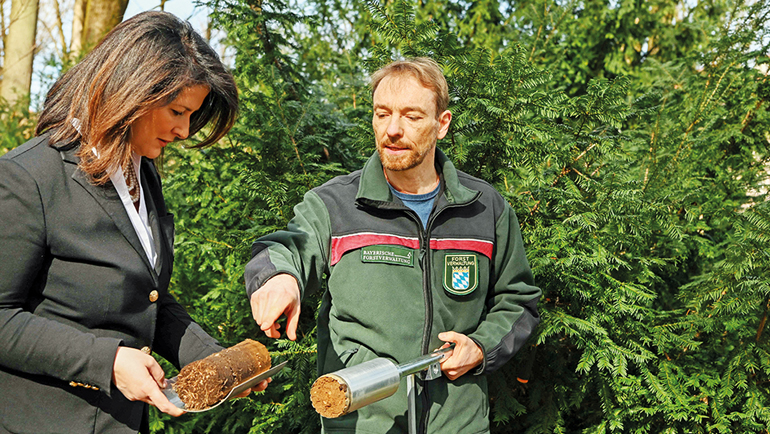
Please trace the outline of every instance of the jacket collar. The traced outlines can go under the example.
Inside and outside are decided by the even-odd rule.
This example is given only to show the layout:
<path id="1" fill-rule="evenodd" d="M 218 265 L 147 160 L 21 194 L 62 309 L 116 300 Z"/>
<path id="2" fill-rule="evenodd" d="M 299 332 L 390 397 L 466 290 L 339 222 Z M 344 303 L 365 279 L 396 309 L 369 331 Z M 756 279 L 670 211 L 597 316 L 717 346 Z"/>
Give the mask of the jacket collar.
<path id="1" fill-rule="evenodd" d="M 363 168 L 356 198 L 357 202 L 366 203 L 376 206 L 390 207 L 395 203 L 384 174 L 382 165 L 377 151 L 375 151 Z M 463 205 L 471 202 L 478 196 L 479 192 L 468 188 L 460 183 L 457 170 L 453 164 L 441 150 L 436 147 L 436 169 L 440 176 L 443 185 L 441 191 L 449 205 Z"/>
<path id="2" fill-rule="evenodd" d="M 145 264 L 155 280 L 157 276 L 155 264 L 150 263 L 133 226 L 127 214 L 124 206 L 116 190 L 110 184 L 103 186 L 93 184 L 85 173 L 77 168 L 80 159 L 77 155 L 79 148 L 78 144 L 74 146 L 69 145 L 62 147 L 57 147 L 64 162 L 73 164 L 71 178 L 87 191 L 112 220 L 118 229 L 133 248 Z M 166 251 L 158 250 L 158 255 L 165 255 Z M 142 181 L 147 177 L 143 172 Z M 150 201 L 149 194 L 146 197 L 146 201 Z M 153 233 L 153 237 L 157 238 L 157 234 Z M 148 214 L 151 211 L 148 204 Z M 144 192 L 149 193 L 149 188 Z M 142 166 L 146 165 L 143 160 Z"/>
<path id="3" fill-rule="evenodd" d="M 80 159 L 77 155 L 77 151 L 79 150 L 79 146 L 70 145 L 72 144 L 60 147 L 52 146 L 59 151 L 63 161 L 70 163 L 79 164 Z"/>

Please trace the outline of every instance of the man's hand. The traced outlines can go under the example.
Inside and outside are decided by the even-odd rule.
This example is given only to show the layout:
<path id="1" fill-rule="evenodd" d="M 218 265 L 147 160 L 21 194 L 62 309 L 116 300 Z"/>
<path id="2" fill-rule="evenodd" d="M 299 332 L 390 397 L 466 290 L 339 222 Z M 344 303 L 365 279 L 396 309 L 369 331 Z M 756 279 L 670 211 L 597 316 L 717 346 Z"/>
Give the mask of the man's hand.
<path id="1" fill-rule="evenodd" d="M 286 329 L 287 337 L 291 340 L 296 340 L 296 333 L 300 312 L 300 292 L 298 284 L 295 278 L 288 274 L 278 274 L 265 282 L 250 298 L 250 302 L 253 318 L 269 338 L 280 338 L 279 326 L 276 322 L 282 314 L 287 316 Z"/>
<path id="2" fill-rule="evenodd" d="M 153 357 L 137 349 L 120 346 L 117 351 L 113 366 L 112 382 L 129 401 L 142 401 L 157 407 L 160 411 L 176 417 L 186 413 L 171 403 L 161 391 L 166 382 L 164 371 Z"/>
<path id="3" fill-rule="evenodd" d="M 455 348 L 440 362 L 441 368 L 445 375 L 451 380 L 455 380 L 480 364 L 483 360 L 483 353 L 476 343 L 466 335 L 451 331 L 439 333 L 438 338 L 447 343 L 440 348 L 447 348 L 450 342 L 455 342 Z"/>

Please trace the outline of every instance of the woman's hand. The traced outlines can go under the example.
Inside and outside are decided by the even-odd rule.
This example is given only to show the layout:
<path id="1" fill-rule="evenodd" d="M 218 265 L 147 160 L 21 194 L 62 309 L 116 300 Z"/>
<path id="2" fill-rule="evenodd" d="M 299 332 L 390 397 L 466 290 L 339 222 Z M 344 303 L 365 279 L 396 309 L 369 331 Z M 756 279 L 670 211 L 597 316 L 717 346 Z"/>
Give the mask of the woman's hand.
<path id="1" fill-rule="evenodd" d="M 126 347 L 118 347 L 113 366 L 113 376 L 112 381 L 129 401 L 142 401 L 157 407 L 160 411 L 176 417 L 186 412 L 172 404 L 161 391 L 166 382 L 164 371 L 153 357 L 137 349 Z"/>

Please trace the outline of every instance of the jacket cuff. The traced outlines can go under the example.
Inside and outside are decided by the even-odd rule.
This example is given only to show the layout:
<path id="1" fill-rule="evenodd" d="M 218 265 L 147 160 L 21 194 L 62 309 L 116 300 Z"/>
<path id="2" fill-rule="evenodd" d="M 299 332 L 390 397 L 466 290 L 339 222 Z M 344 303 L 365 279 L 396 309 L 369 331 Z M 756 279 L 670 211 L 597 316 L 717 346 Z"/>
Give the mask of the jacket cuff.
<path id="1" fill-rule="evenodd" d="M 485 369 L 487 364 L 486 351 L 483 345 L 476 339 L 472 337 L 469 337 L 480 349 L 482 352 L 482 360 L 481 364 L 471 371 L 473 375 L 481 375 Z"/>
<path id="2" fill-rule="evenodd" d="M 123 343 L 121 339 L 103 337 L 94 339 L 92 347 L 89 350 L 93 356 L 88 358 L 86 363 L 81 370 L 82 375 L 67 379 L 70 387 L 81 387 L 102 392 L 111 397 L 116 389 L 112 381 L 113 375 L 113 368 L 116 355 L 118 348 Z"/>
<path id="3" fill-rule="evenodd" d="M 290 271 L 278 269 L 270 259 L 269 249 L 266 244 L 258 242 L 253 245 L 253 256 L 245 268 L 245 280 L 247 297 L 250 301 L 252 295 L 266 282 L 271 278 L 280 274 L 288 274 L 295 278 L 300 291 L 300 300 L 304 293 L 302 281 L 296 273 Z"/>

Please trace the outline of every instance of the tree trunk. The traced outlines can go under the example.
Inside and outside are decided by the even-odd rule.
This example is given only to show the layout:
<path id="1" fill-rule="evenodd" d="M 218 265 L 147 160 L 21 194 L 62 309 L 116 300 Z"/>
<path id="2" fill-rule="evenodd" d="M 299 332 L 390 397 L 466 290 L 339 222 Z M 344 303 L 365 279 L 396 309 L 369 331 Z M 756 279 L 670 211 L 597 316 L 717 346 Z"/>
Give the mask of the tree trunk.
<path id="1" fill-rule="evenodd" d="M 128 0 L 87 0 L 87 4 L 83 30 L 82 47 L 89 51 L 92 48 L 114 27 L 121 22 L 128 4 Z"/>
<path id="2" fill-rule="evenodd" d="M 74 11 L 72 27 L 72 34 L 70 48 L 70 52 L 76 59 L 83 47 L 83 33 L 87 2 L 86 0 L 75 0 L 74 7 Z"/>
<path id="3" fill-rule="evenodd" d="M 0 0 L 0 40 L 1 44 L 0 47 L 0 52 L 4 52 L 5 42 L 7 34 L 6 27 L 5 22 L 6 24 L 5 13 L 5 0 Z M 0 75 L 2 72 L 2 62 L 0 62 Z M 3 81 L 0 77 L 0 83 Z"/>
<path id="4" fill-rule="evenodd" d="M 28 97 L 30 91 L 33 68 L 33 60 L 35 48 L 35 42 L 38 8 L 38 0 L 12 0 L 10 20 L 6 41 L 2 83 L 0 87 L 0 97 L 11 103 L 16 102 L 18 98 Z"/>

